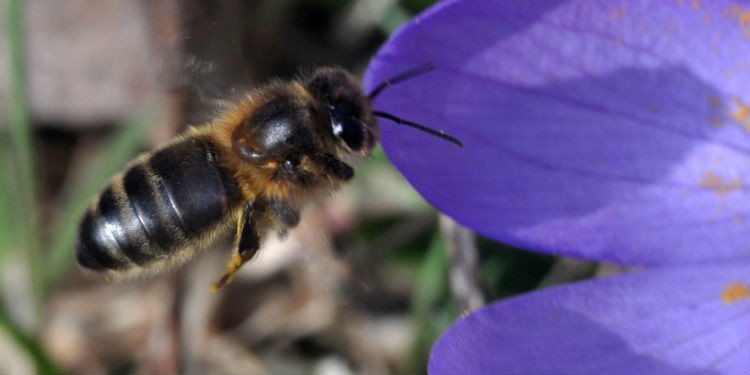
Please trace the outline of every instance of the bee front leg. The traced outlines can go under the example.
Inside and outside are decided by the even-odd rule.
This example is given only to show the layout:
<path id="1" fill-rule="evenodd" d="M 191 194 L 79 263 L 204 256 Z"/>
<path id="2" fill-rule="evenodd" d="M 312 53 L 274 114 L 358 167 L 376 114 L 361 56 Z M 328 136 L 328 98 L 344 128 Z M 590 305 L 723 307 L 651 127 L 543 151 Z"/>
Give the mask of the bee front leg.
<path id="1" fill-rule="evenodd" d="M 261 238 L 257 228 L 257 223 L 259 218 L 262 214 L 262 210 L 258 209 L 253 202 L 248 202 L 244 207 L 238 223 L 236 241 L 238 250 L 234 255 L 227 267 L 226 273 L 216 282 L 212 286 L 212 290 L 215 292 L 230 282 L 233 277 L 243 264 L 252 259 L 259 249 L 261 242 Z"/>
<path id="2" fill-rule="evenodd" d="M 347 181 L 351 179 L 354 175 L 354 169 L 349 165 L 338 159 L 334 156 L 330 154 L 324 154 L 322 160 L 328 169 L 328 170 L 333 176 L 342 181 Z"/>

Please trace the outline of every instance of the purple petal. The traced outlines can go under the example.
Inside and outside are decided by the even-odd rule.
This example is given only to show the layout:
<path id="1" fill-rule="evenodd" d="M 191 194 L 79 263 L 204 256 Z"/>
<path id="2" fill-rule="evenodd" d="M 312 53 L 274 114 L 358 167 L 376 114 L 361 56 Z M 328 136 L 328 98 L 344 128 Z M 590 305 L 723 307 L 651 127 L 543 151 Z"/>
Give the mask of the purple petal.
<path id="1" fill-rule="evenodd" d="M 429 366 L 431 375 L 450 374 L 629 374 L 711 373 L 744 374 L 750 372 L 750 264 L 705 267 L 656 269 L 552 288 L 490 305 L 458 322 L 443 335 L 433 350 Z"/>
<path id="2" fill-rule="evenodd" d="M 382 48 L 369 67 L 365 80 L 367 88 L 410 67 L 433 61 L 437 70 L 389 88 L 375 100 L 375 108 L 448 132 L 465 142 L 464 149 L 412 129 L 382 121 L 383 144 L 389 158 L 421 194 L 437 208 L 480 233 L 517 246 L 549 252 L 633 264 L 675 264 L 750 257 L 750 53 L 750 11 L 745 3 L 726 1 L 451 1 L 443 2 L 409 24 Z"/>

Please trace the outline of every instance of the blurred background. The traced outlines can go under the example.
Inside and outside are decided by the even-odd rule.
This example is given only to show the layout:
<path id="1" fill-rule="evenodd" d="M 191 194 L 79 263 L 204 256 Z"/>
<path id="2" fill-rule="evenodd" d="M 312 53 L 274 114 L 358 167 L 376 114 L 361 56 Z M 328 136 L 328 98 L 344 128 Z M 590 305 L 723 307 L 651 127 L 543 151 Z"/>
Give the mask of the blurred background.
<path id="1" fill-rule="evenodd" d="M 151 149 L 192 125 L 202 124 L 232 105 L 232 99 L 274 76 L 291 77 L 301 68 L 332 64 L 343 66 L 361 77 L 370 57 L 397 27 L 431 4 L 432 0 L 328 0 L 184 1 L 0 0 L 0 251 L 0 374 L 47 373 L 167 374 L 180 373 L 367 374 L 424 373 L 431 345 L 454 320 L 483 303 L 548 285 L 589 277 L 606 269 L 590 263 L 535 254 L 476 237 L 438 213 L 420 198 L 378 149 L 373 158 L 357 166 L 355 180 L 333 196 L 306 209 L 301 225 L 284 241 L 271 240 L 254 261 L 244 267 L 233 283 L 216 295 L 209 292 L 209 284 L 222 274 L 232 251 L 229 237 L 210 247 L 185 266 L 149 279 L 112 283 L 86 276 L 75 266 L 73 244 L 80 214 L 109 178 L 138 153 Z"/>

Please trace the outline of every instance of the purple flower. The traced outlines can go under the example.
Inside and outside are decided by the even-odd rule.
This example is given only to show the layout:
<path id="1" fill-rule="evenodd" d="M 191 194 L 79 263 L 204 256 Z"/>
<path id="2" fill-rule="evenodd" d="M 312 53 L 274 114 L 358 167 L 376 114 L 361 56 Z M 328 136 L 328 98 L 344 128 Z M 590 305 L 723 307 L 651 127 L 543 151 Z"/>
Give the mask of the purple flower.
<path id="1" fill-rule="evenodd" d="M 483 373 L 750 373 L 750 68 L 750 4 L 746 1 L 625 1 L 466 1 L 444 1 L 406 25 L 382 48 L 369 67 L 365 79 L 368 88 L 405 69 L 432 61 L 436 70 L 390 88 L 376 99 L 375 108 L 446 131 L 464 141 L 464 149 L 414 130 L 383 122 L 383 146 L 392 162 L 428 201 L 445 213 L 479 233 L 513 245 L 544 252 L 637 266 L 645 270 L 548 289 L 492 304 L 457 322 L 436 344 L 428 367 L 432 374 Z"/>

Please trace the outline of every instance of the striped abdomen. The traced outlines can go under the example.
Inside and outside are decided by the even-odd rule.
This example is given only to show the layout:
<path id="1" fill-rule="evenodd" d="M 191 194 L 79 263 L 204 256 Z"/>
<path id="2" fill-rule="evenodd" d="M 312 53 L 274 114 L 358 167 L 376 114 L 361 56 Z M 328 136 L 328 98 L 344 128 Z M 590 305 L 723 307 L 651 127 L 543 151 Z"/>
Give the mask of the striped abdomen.
<path id="1" fill-rule="evenodd" d="M 158 262 L 169 262 L 178 251 L 192 245 L 229 219 L 229 214 L 235 210 L 241 202 L 239 190 L 228 171 L 221 167 L 215 147 L 209 138 L 186 138 L 156 152 L 148 158 L 134 164 L 113 180 L 100 195 L 98 201 L 88 209 L 81 221 L 76 251 L 76 257 L 80 265 L 94 271 L 148 271 L 148 267 Z"/>

